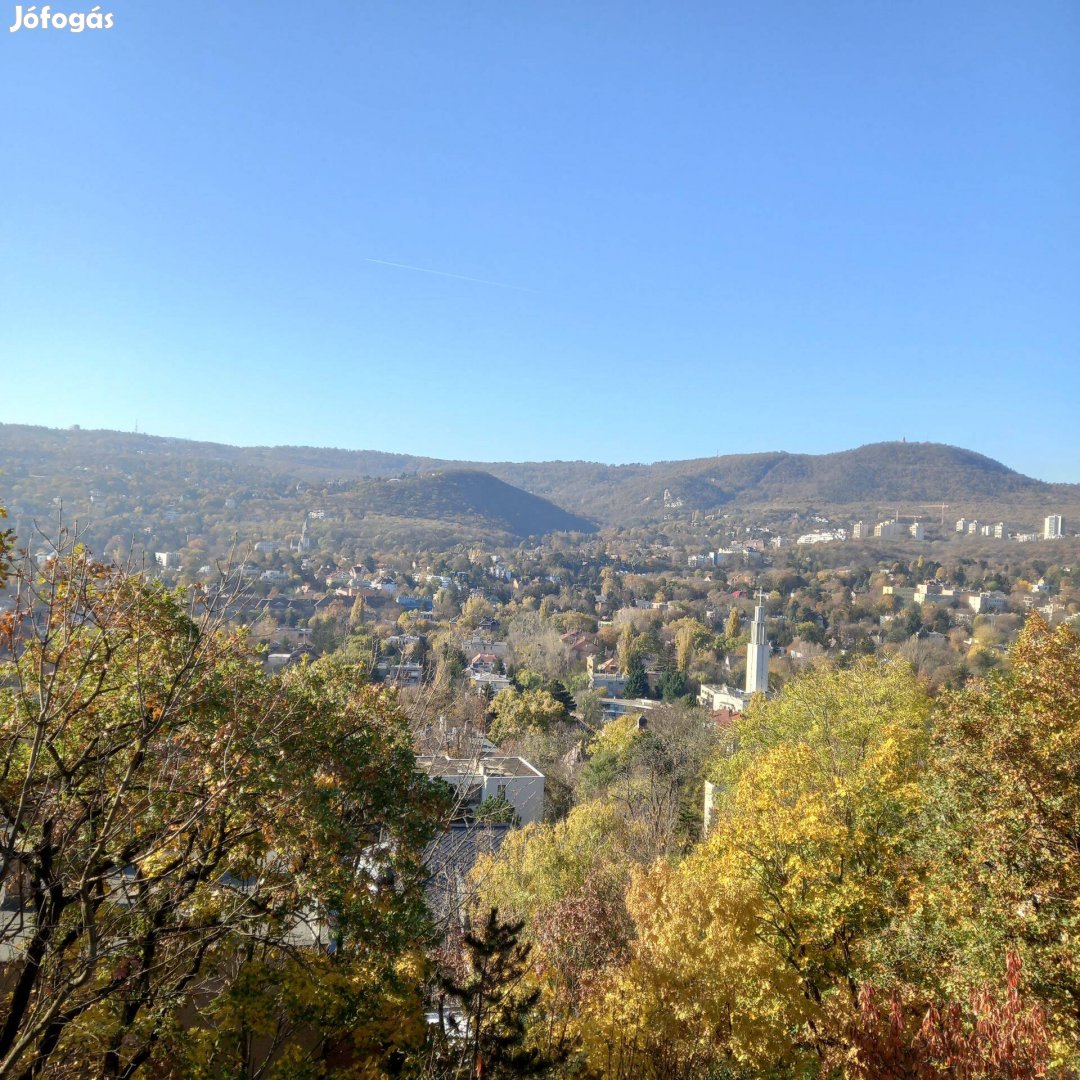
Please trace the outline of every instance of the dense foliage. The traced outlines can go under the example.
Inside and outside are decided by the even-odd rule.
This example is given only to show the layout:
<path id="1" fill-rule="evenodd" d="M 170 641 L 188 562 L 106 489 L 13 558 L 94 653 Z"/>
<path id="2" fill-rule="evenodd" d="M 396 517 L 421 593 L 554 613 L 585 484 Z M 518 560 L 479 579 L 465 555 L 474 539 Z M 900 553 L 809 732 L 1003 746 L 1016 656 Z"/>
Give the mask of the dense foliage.
<path id="1" fill-rule="evenodd" d="M 537 954 L 531 975 L 539 991 L 535 1038 L 544 1046 L 554 1030 L 578 1051 L 579 1068 L 605 1077 L 790 1076 L 1074 1076 L 1080 1066 L 1076 863 L 1080 834 L 1080 638 L 1066 625 L 1053 632 L 1034 616 L 1015 645 L 1012 668 L 933 702 L 906 663 L 863 660 L 845 669 L 819 667 L 794 680 L 773 701 L 758 697 L 722 739 L 712 761 L 708 837 L 688 848 L 645 846 L 613 758 L 625 760 L 646 733 L 611 724 L 593 751 L 590 796 L 563 823 L 527 829 L 476 871 L 480 897 L 522 917 Z M 553 922 L 576 926 L 574 935 L 552 933 Z"/>
<path id="2" fill-rule="evenodd" d="M 19 575 L 16 605 L 0 619 L 0 783 L 3 976 L 0 1004 L 0 1076 L 262 1075 L 288 1077 L 330 1074 L 333 1061 L 378 1064 L 397 1042 L 422 1038 L 418 990 L 426 932 L 421 857 L 442 807 L 434 787 L 416 770 L 407 727 L 390 691 L 366 685 L 345 667 L 325 662 L 270 679 L 250 658 L 243 639 L 224 632 L 197 593 L 184 597 L 93 562 L 76 548 Z"/>

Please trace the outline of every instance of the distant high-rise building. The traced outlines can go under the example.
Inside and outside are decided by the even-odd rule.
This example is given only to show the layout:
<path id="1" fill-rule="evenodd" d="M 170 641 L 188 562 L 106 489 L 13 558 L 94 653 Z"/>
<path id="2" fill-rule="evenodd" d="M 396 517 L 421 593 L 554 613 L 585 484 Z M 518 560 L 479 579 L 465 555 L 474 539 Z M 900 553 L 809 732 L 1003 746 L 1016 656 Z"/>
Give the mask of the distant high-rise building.
<path id="1" fill-rule="evenodd" d="M 853 539 L 863 539 L 870 535 L 870 530 L 864 521 L 859 521 L 852 524 L 852 535 Z"/>
<path id="2" fill-rule="evenodd" d="M 759 595 L 759 602 L 755 609 L 753 621 L 751 625 L 751 638 L 747 648 L 747 664 L 745 688 L 747 696 L 758 692 L 768 693 L 769 646 L 765 632 L 764 598 Z"/>
<path id="3" fill-rule="evenodd" d="M 874 536 L 882 538 L 894 538 L 904 535 L 905 529 L 901 522 L 892 519 L 878 523 L 874 528 Z"/>
<path id="4" fill-rule="evenodd" d="M 967 533 L 968 523 L 966 518 L 957 519 L 955 530 L 958 533 Z"/>
<path id="5" fill-rule="evenodd" d="M 908 531 L 913 538 L 920 541 L 925 539 L 925 533 L 924 528 L 921 523 L 915 522 L 910 526 Z"/>
<path id="6" fill-rule="evenodd" d="M 1060 515 L 1050 515 L 1045 518 L 1044 525 L 1044 539 L 1052 539 L 1061 538 L 1064 534 L 1064 518 Z"/>

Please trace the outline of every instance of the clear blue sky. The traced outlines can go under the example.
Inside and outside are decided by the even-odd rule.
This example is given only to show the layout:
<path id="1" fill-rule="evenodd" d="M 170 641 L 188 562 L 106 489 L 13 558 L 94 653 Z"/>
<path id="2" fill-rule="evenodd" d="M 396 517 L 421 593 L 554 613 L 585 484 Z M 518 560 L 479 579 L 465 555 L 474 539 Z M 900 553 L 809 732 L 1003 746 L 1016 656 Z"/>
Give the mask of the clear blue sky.
<path id="1" fill-rule="evenodd" d="M 0 421 L 124 429 L 245 444 L 292 443 L 393 450 L 472 459 L 584 458 L 616 462 L 774 449 L 820 452 L 901 436 L 966 445 L 1044 479 L 1080 481 L 1080 6 L 1074 0 L 1017 2 L 737 2 L 336 0 L 209 2 L 115 0 L 112 31 L 9 31 L 16 5 L 1 3 L 0 250 Z M 54 10 L 88 10 L 93 4 L 63 1 Z"/>

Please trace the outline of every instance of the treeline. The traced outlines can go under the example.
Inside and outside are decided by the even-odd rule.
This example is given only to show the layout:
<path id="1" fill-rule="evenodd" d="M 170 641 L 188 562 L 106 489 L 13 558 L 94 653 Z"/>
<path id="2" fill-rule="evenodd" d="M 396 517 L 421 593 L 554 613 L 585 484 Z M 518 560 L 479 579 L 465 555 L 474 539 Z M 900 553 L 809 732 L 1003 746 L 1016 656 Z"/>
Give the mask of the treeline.
<path id="1" fill-rule="evenodd" d="M 316 490 L 368 478 L 399 478 L 458 470 L 479 471 L 552 502 L 567 512 L 606 526 L 656 525 L 674 516 L 688 522 L 694 512 L 816 508 L 821 513 L 872 515 L 889 504 L 919 504 L 918 513 L 932 514 L 932 504 L 949 503 L 952 516 L 991 515 L 990 520 L 1018 515 L 1034 524 L 1053 508 L 1071 520 L 1080 503 L 1080 485 L 1048 484 L 1026 477 L 983 455 L 943 444 L 894 442 L 873 444 L 838 453 L 818 455 L 783 453 L 735 454 L 683 461 L 614 465 L 575 461 L 485 463 L 439 460 L 409 455 L 303 447 L 240 447 L 106 431 L 56 430 L 18 425 L 0 425 L 0 455 L 16 490 L 8 506 L 22 508 L 24 495 L 47 491 L 49 500 L 63 491 L 70 499 L 85 499 L 89 480 L 105 488 L 110 478 L 126 478 L 129 487 L 151 497 L 156 491 L 168 498 L 190 490 L 185 480 L 204 485 L 213 498 L 250 488 L 283 490 L 301 483 Z M 412 514 L 373 506 L 386 516 L 408 519 Z M 538 530 L 513 526 L 504 531 L 521 536 Z M 580 529 L 580 524 L 550 524 L 547 529 Z M 48 481 L 41 490 L 31 482 L 38 477 Z"/>

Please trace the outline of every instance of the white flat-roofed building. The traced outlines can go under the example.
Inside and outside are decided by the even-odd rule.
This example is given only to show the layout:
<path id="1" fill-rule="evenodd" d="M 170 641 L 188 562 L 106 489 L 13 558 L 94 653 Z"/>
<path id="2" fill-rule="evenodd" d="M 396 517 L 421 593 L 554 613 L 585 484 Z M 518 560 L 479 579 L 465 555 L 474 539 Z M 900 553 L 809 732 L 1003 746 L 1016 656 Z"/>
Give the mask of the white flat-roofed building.
<path id="1" fill-rule="evenodd" d="M 1043 538 L 1047 540 L 1061 538 L 1064 534 L 1064 520 L 1062 515 L 1047 515 L 1044 522 Z"/>
<path id="2" fill-rule="evenodd" d="M 967 599 L 968 604 L 972 611 L 979 615 L 988 612 L 1002 612 L 1008 609 L 1008 597 L 1000 591 L 971 593 Z"/>
<path id="3" fill-rule="evenodd" d="M 950 603 L 955 597 L 955 589 L 942 587 L 937 581 L 927 581 L 916 586 L 912 597 L 913 604 L 920 605 L 927 602 Z"/>
<path id="4" fill-rule="evenodd" d="M 655 700 L 647 699 L 629 699 L 613 697 L 601 697 L 600 703 L 605 719 L 610 720 L 623 716 L 635 713 L 646 713 L 658 707 L 661 703 Z"/>
<path id="5" fill-rule="evenodd" d="M 700 706 L 712 712 L 727 710 L 734 712 L 741 712 L 745 706 L 746 698 L 744 691 L 731 687 L 726 684 L 703 684 L 700 688 L 697 701 Z"/>
<path id="6" fill-rule="evenodd" d="M 474 688 L 478 693 L 482 693 L 490 689 L 492 694 L 496 694 L 511 687 L 511 681 L 505 675 L 493 672 L 478 671 L 469 673 Z"/>
<path id="7" fill-rule="evenodd" d="M 471 758 L 453 758 L 437 755 L 417 758 L 418 767 L 433 779 L 438 778 L 449 784 L 456 790 L 460 804 L 467 817 L 469 812 L 474 813 L 487 800 L 503 796 L 512 807 L 521 825 L 542 821 L 543 816 L 545 776 L 522 757 L 494 755 L 482 755 Z"/>

